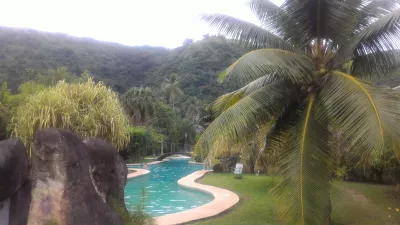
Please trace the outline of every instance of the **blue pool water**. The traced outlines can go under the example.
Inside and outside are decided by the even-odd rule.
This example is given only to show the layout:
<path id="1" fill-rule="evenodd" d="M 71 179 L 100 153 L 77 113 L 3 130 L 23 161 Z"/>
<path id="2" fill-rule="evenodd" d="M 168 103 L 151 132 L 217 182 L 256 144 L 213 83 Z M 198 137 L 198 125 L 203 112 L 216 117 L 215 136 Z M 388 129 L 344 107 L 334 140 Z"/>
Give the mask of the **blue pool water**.
<path id="1" fill-rule="evenodd" d="M 153 216 L 158 216 L 183 211 L 193 208 L 198 207 L 211 201 L 214 198 L 209 194 L 198 191 L 188 189 L 181 187 L 176 182 L 183 177 L 192 173 L 195 171 L 203 169 L 203 165 L 189 164 L 187 159 L 174 159 L 159 164 L 149 165 L 150 174 L 128 180 L 125 190 L 125 202 L 129 210 L 134 210 L 136 205 L 141 201 L 143 187 L 145 191 L 145 212 Z"/>

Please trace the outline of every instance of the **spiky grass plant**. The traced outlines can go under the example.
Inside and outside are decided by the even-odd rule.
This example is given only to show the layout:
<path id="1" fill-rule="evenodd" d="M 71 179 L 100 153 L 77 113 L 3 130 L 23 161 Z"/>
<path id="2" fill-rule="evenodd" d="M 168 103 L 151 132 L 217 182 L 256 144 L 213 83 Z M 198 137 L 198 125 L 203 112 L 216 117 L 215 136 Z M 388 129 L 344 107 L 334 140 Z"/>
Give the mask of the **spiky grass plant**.
<path id="1" fill-rule="evenodd" d="M 40 92 L 28 98 L 24 104 L 18 107 L 12 121 L 13 135 L 21 137 L 30 153 L 32 140 L 35 133 L 39 129 L 52 127 L 57 128 L 62 128 L 70 130 L 78 135 L 82 138 L 93 137 L 101 138 L 113 144 L 119 149 L 125 146 L 129 140 L 129 136 L 127 133 L 128 120 L 119 102 L 117 94 L 107 87 L 102 83 L 94 83 L 92 79 L 88 79 L 88 81 L 83 83 L 71 84 L 61 81 L 55 86 Z"/>

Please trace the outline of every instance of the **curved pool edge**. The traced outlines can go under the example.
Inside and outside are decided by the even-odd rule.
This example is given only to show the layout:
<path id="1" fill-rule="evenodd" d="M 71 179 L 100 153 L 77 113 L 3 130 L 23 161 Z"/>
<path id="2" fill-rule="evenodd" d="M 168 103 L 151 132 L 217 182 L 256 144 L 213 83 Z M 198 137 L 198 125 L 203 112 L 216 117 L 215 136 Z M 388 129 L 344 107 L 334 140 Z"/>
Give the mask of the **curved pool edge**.
<path id="1" fill-rule="evenodd" d="M 238 203 L 239 199 L 238 195 L 231 191 L 213 186 L 196 183 L 196 179 L 197 180 L 202 177 L 209 172 L 212 172 L 209 170 L 200 170 L 193 173 L 178 180 L 178 184 L 184 187 L 212 194 L 214 198 L 212 201 L 199 207 L 184 211 L 166 215 L 155 217 L 154 218 L 158 225 L 176 225 L 199 220 L 219 215 L 232 207 Z"/>
<path id="2" fill-rule="evenodd" d="M 158 164 L 164 162 L 169 161 L 168 159 L 164 159 L 160 161 L 154 161 L 147 163 L 147 165 L 151 165 Z M 138 166 L 142 165 L 142 163 L 126 163 L 127 166 Z"/>
<path id="3" fill-rule="evenodd" d="M 197 162 L 193 161 L 190 161 L 187 163 L 191 164 L 204 165 L 204 163 Z"/>
<path id="4" fill-rule="evenodd" d="M 160 161 L 155 161 L 147 163 L 148 165 L 152 165 L 162 163 L 170 160 L 167 159 L 164 159 Z"/>
<path id="5" fill-rule="evenodd" d="M 150 172 L 149 170 L 143 169 L 136 168 L 132 169 L 128 169 L 127 179 L 133 178 L 149 174 Z M 131 171 L 131 173 L 128 172 Z"/>
<path id="6" fill-rule="evenodd" d="M 150 172 L 149 170 L 138 168 L 128 168 L 127 180 L 128 179 L 133 178 L 149 174 Z M 168 161 L 169 160 L 163 160 L 161 161 L 157 161 L 146 163 L 149 165 L 157 164 Z M 125 164 L 128 166 L 132 166 L 139 165 L 141 164 Z M 131 173 L 128 172 L 131 171 Z"/>

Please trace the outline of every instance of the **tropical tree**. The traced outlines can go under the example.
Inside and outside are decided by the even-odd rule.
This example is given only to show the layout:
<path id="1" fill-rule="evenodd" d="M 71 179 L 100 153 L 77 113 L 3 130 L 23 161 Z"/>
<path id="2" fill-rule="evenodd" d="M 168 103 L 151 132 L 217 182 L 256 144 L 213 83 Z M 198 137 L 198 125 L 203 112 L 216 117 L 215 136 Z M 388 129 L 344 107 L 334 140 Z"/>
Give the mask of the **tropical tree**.
<path id="1" fill-rule="evenodd" d="M 175 106 L 177 103 L 179 98 L 183 95 L 183 91 L 179 88 L 179 81 L 178 83 L 176 74 L 172 74 L 167 82 L 168 82 L 165 87 L 165 91 L 168 104 L 172 107 L 173 110 L 175 110 Z"/>
<path id="2" fill-rule="evenodd" d="M 55 86 L 42 91 L 27 98 L 26 101 L 17 108 L 12 120 L 13 134 L 22 138 L 28 150 L 30 150 L 34 135 L 38 129 L 51 127 L 68 129 L 75 133 L 82 138 L 95 137 L 101 138 L 113 144 L 119 149 L 125 147 L 129 140 L 129 136 L 127 132 L 128 120 L 119 102 L 117 94 L 101 83 L 94 83 L 90 78 L 86 83 L 69 84 L 62 81 Z"/>
<path id="3" fill-rule="evenodd" d="M 48 86 L 52 86 L 56 85 L 59 81 L 63 80 L 68 83 L 80 82 L 84 82 L 88 79 L 88 72 L 86 71 L 80 75 L 85 78 L 86 78 L 86 80 L 83 80 L 79 77 L 73 73 L 72 73 L 65 67 L 59 67 L 55 69 L 49 69 L 40 73 L 36 73 L 34 76 L 34 80 L 38 83 Z M 35 71 L 30 71 L 30 73 L 35 73 Z"/>
<path id="4" fill-rule="evenodd" d="M 186 117 L 190 119 L 193 123 L 198 124 L 200 119 L 201 111 L 200 101 L 195 97 L 191 102 L 187 108 L 186 111 Z"/>
<path id="5" fill-rule="evenodd" d="M 125 110 L 129 116 L 132 124 L 139 125 L 146 123 L 149 119 L 155 115 L 156 110 L 155 105 L 156 107 L 156 102 L 154 97 L 150 88 L 139 88 L 133 87 L 123 94 L 121 98 L 122 105 L 124 106 Z"/>
<path id="6" fill-rule="evenodd" d="M 127 146 L 121 151 L 121 155 L 126 159 L 133 160 L 135 162 L 139 162 L 143 156 L 151 154 L 156 154 L 161 147 L 161 143 L 164 141 L 165 137 L 154 129 L 155 128 L 150 127 L 138 126 L 133 127 L 129 127 L 128 132 L 130 136 L 130 140 Z"/>
<path id="7" fill-rule="evenodd" d="M 266 151 L 278 151 L 280 155 L 278 181 L 273 193 L 278 194 L 277 214 L 284 224 L 330 224 L 330 175 L 332 171 L 332 150 L 328 145 L 329 129 L 341 130 L 345 142 L 364 160 L 371 160 L 382 153 L 385 146 L 389 145 L 398 158 L 400 157 L 399 145 L 400 137 L 400 107 L 398 93 L 394 90 L 379 88 L 365 81 L 371 78 L 383 77 L 398 69 L 400 61 L 399 55 L 400 39 L 400 12 L 395 1 L 367 0 L 287 0 L 279 7 L 268 0 L 250 0 L 250 7 L 262 24 L 258 26 L 226 15 L 215 14 L 202 16 L 210 25 L 218 28 L 220 32 L 237 40 L 253 49 L 235 62 L 220 74 L 220 79 L 236 79 L 246 84 L 243 88 L 219 97 L 215 105 L 217 117 L 200 138 L 194 151 L 214 157 L 229 144 L 239 142 L 244 138 L 256 133 L 267 123 L 274 123 L 266 136 L 267 142 Z"/>

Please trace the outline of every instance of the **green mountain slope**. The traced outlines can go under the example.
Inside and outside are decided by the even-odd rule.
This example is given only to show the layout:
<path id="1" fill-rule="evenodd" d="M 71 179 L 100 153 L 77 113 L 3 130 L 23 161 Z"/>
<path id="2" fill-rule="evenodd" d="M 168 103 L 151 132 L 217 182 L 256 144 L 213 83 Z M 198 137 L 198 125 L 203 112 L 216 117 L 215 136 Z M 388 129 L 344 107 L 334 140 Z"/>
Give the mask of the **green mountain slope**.
<path id="1" fill-rule="evenodd" d="M 169 56 L 157 70 L 146 77 L 146 83 L 150 86 L 156 86 L 163 82 L 164 82 L 165 77 L 169 77 L 169 74 L 176 73 L 178 77 L 182 89 L 186 95 L 196 96 L 201 99 L 214 100 L 218 96 L 228 91 L 233 90 L 235 84 L 228 82 L 229 83 L 220 84 L 217 79 L 217 75 L 225 69 L 247 51 L 245 49 L 236 43 L 223 37 L 210 37 L 194 43 L 177 48 L 171 51 Z"/>
<path id="2" fill-rule="evenodd" d="M 31 69 L 40 70 L 64 66 L 74 73 L 79 74 L 85 70 L 89 70 L 98 79 L 103 81 L 118 91 L 123 91 L 127 88 L 127 84 L 134 86 L 139 86 L 144 80 L 146 73 L 158 66 L 163 58 L 168 54 L 168 50 L 163 48 L 145 47 L 133 47 L 112 43 L 101 42 L 86 38 L 78 38 L 61 34 L 57 34 L 41 32 L 28 29 L 22 29 L 6 28 L 2 27 L 0 30 L 0 70 L 1 80 L 9 82 L 10 86 L 13 90 L 20 83 L 29 78 L 26 69 Z"/>
<path id="3" fill-rule="evenodd" d="M 9 82 L 9 87 L 14 91 L 24 81 L 32 79 L 32 70 L 39 71 L 64 66 L 73 73 L 80 74 L 87 69 L 96 79 L 104 82 L 115 90 L 122 93 L 132 86 L 149 86 L 160 92 L 162 85 L 171 73 L 177 73 L 181 88 L 186 94 L 206 100 L 213 100 L 219 95 L 231 89 L 227 84 L 222 85 L 217 82 L 217 74 L 243 54 L 245 50 L 235 43 L 222 37 L 208 37 L 203 40 L 171 50 L 166 48 L 145 46 L 135 47 L 99 41 L 87 38 L 79 38 L 66 35 L 42 32 L 29 29 L 12 28 L 0 27 L 0 82 Z"/>

